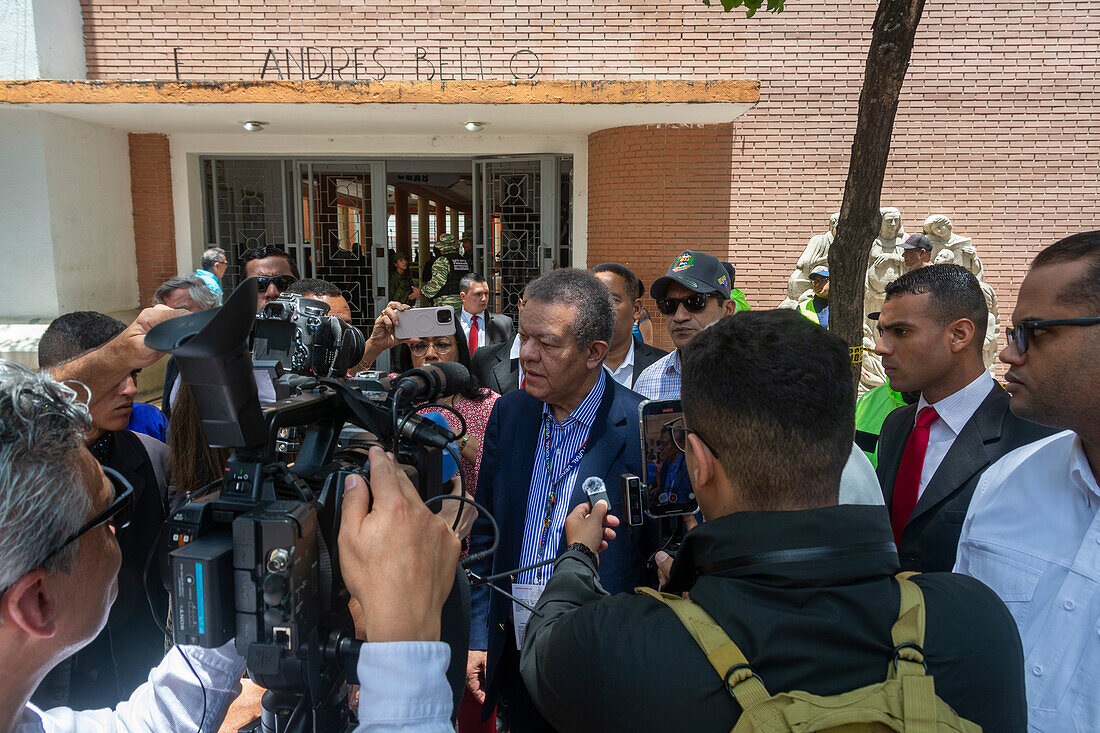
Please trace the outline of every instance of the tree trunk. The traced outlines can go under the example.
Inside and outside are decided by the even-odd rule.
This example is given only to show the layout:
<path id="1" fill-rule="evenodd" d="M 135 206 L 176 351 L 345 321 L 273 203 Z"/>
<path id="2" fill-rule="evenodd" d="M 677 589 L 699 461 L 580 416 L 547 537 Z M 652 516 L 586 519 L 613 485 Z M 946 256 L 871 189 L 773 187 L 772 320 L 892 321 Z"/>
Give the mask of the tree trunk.
<path id="1" fill-rule="evenodd" d="M 857 123 L 835 240 L 829 251 L 830 287 L 830 328 L 854 348 L 861 348 L 863 335 L 865 278 L 871 246 L 880 229 L 880 198 L 900 92 L 908 66 L 916 32 L 925 0 L 880 0 L 873 26 L 873 32 L 859 104 Z M 858 384 L 861 368 L 861 353 L 853 351 L 852 377 Z"/>

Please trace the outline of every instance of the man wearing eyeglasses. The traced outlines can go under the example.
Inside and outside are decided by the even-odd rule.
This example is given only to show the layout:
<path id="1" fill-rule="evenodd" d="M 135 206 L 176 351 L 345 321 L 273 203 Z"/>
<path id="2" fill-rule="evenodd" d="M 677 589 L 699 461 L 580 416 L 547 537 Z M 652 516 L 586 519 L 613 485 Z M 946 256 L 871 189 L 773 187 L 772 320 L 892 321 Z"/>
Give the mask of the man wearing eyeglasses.
<path id="1" fill-rule="evenodd" d="M 999 358 L 1010 367 L 1005 377 L 1013 414 L 1065 431 L 1013 451 L 989 468 L 979 482 L 962 528 L 955 570 L 983 581 L 1003 599 L 1017 622 L 1023 643 L 1029 726 L 1036 731 L 1100 731 L 1100 536 L 1100 305 L 1100 230 L 1066 237 L 1037 254 L 1021 286 L 1007 342 Z"/>
<path id="2" fill-rule="evenodd" d="M 1021 446 L 1050 435 L 1051 430 L 1010 413 L 1008 395 L 989 375 L 982 356 L 989 311 L 978 280 L 966 269 L 954 264 L 931 265 L 908 272 L 887 286 L 882 311 L 877 314 L 880 336 L 876 348 L 892 390 L 920 395 L 916 403 L 894 410 L 883 422 L 879 444 L 878 476 L 889 512 L 902 569 L 919 572 L 946 571 L 953 567 L 961 524 L 982 473 L 1000 457 Z"/>
<path id="3" fill-rule="evenodd" d="M 277 247 L 266 245 L 245 250 L 239 258 L 239 264 L 243 266 L 243 279 L 255 276 L 258 280 L 258 291 L 257 312 L 262 311 L 264 306 L 275 299 L 299 278 L 297 267 L 288 253 Z"/>
<path id="4" fill-rule="evenodd" d="M 672 595 L 688 594 L 742 651 L 750 668 L 771 695 L 796 689 L 817 695 L 832 695 L 884 681 L 892 662 L 892 627 L 899 613 L 898 561 L 885 512 L 879 507 L 838 505 L 840 486 L 854 431 L 854 393 L 847 346 L 837 337 L 789 309 L 741 313 L 704 331 L 685 348 L 682 401 L 687 466 L 698 502 L 709 520 L 686 534 L 663 590 Z M 597 574 L 604 571 L 607 549 L 626 529 L 615 509 L 583 502 L 566 517 L 564 530 L 566 546 L 530 620 L 522 646 L 521 671 L 532 698 L 555 730 L 579 733 L 615 730 L 726 732 L 736 725 L 746 698 L 732 694 L 736 659 L 728 645 L 707 656 L 691 634 L 715 635 L 700 625 L 690 633 L 664 601 L 637 592 L 609 595 Z M 1020 643 L 1004 604 L 987 588 L 963 576 L 940 573 L 914 576 L 926 602 L 923 650 L 936 693 L 960 715 L 990 731 L 1025 730 Z M 803 390 L 815 397 L 808 406 Z"/>
<path id="5" fill-rule="evenodd" d="M 83 437 L 90 453 L 100 464 L 121 476 L 132 488 L 133 521 L 117 537 L 123 560 L 116 584 L 120 601 L 112 609 L 104 630 L 87 646 L 60 663 L 46 677 L 31 699 L 40 706 L 50 707 L 62 705 L 82 709 L 110 707 L 127 698 L 146 678 L 149 670 L 163 658 L 165 640 L 162 627 L 167 617 L 168 599 L 161 576 L 166 554 L 155 551 L 150 572 L 148 599 L 143 579 L 146 560 L 158 546 L 158 535 L 167 515 L 167 448 L 161 441 L 126 430 L 137 390 L 137 368 L 125 374 L 114 387 L 90 403 L 91 427 Z M 51 369 L 90 350 L 101 347 L 125 331 L 126 324 L 102 313 L 79 312 L 63 315 L 52 322 L 39 341 L 39 368 Z M 154 620 L 149 605 L 155 608 L 159 622 Z"/>
<path id="6" fill-rule="evenodd" d="M 115 707 L 81 711 L 65 707 L 45 709 L 27 702 L 47 671 L 101 632 L 118 591 L 117 579 L 121 558 L 115 531 L 125 526 L 134 490 L 120 474 L 100 467 L 81 442 L 91 418 L 74 391 L 48 376 L 0 359 L 0 660 L 0 730 L 21 733 L 129 731 L 208 733 L 218 730 L 230 702 L 237 696 L 245 663 L 231 642 L 219 648 L 174 647 L 127 700 Z M 358 658 L 360 730 L 451 731 L 452 696 L 445 677 L 450 647 L 439 641 L 441 611 L 452 585 L 461 544 L 446 522 L 425 507 L 408 478 L 380 448 L 371 448 L 371 488 L 357 477 L 348 482 L 340 526 L 341 568 L 347 588 L 360 605 L 371 642 L 363 644 Z M 102 362 L 84 360 L 76 367 L 95 381 Z M 168 315 L 162 311 L 144 314 L 148 322 Z"/>
<path id="7" fill-rule="evenodd" d="M 650 294 L 656 300 L 659 311 L 666 317 L 669 334 L 675 347 L 671 353 L 655 362 L 642 372 L 634 386 L 634 390 L 649 399 L 674 399 L 680 397 L 681 367 L 681 353 L 694 336 L 722 317 L 736 313 L 736 303 L 730 299 L 731 280 L 721 262 L 712 255 L 687 249 L 675 261 L 664 276 L 656 280 L 651 287 Z"/>

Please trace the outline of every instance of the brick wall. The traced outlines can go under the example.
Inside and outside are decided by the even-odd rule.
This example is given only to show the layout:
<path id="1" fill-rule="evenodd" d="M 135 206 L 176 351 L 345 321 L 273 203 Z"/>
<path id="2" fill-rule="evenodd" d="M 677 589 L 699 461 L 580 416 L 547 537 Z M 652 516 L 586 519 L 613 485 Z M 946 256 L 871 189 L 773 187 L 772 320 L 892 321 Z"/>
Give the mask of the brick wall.
<path id="1" fill-rule="evenodd" d="M 730 237 L 730 196 L 733 159 L 731 125 L 699 126 L 654 125 L 603 130 L 589 136 L 588 258 L 591 265 L 606 261 L 619 261 L 628 266 L 642 279 L 647 291 L 643 300 L 654 321 L 654 342 L 666 348 L 671 348 L 664 321 L 647 292 L 655 279 L 664 274 L 676 255 L 689 247 L 728 260 Z"/>
<path id="2" fill-rule="evenodd" d="M 827 216 L 840 205 L 875 0 L 790 0 L 782 14 L 759 13 L 753 20 L 690 0 L 615 2 L 608 0 L 553 0 L 537 5 L 507 0 L 447 0 L 430 6 L 401 0 L 346 3 L 228 0 L 162 1 L 82 0 L 90 78 L 174 78 L 173 47 L 184 79 L 258 79 L 270 48 L 286 67 L 285 49 L 294 51 L 293 76 L 306 46 L 316 74 L 322 53 L 342 66 L 344 50 L 360 49 L 358 76 L 369 78 L 385 66 L 388 79 L 425 78 L 430 67 L 415 60 L 418 46 L 437 66 L 441 51 L 447 75 L 480 76 L 510 79 L 509 60 L 521 76 L 534 67 L 526 48 L 538 55 L 539 78 L 684 79 L 757 78 L 762 84 L 760 104 L 723 132 L 664 129 L 661 144 L 676 162 L 699 154 L 705 169 L 673 172 L 640 144 L 614 171 L 599 168 L 603 133 L 593 136 L 592 184 L 590 221 L 593 259 L 612 255 L 617 228 L 625 235 L 618 258 L 637 259 L 647 280 L 658 267 L 625 244 L 642 244 L 643 231 L 657 230 L 663 238 L 653 247 L 657 260 L 676 249 L 669 217 L 687 212 L 680 204 L 694 201 L 702 216 L 676 220 L 715 248 L 727 247 L 741 285 L 754 305 L 774 305 L 782 298 L 788 274 L 809 237 L 827 228 Z M 1100 31 L 1100 0 L 1024 3 L 1013 0 L 927 3 L 899 111 L 882 202 L 900 208 L 907 231 L 916 231 L 930 213 L 945 213 L 953 219 L 956 232 L 973 238 L 1004 312 L 1011 312 L 1018 283 L 1033 252 L 1064 234 L 1100 226 L 1100 100 L 1100 58 L 1094 41 Z M 728 208 L 709 187 L 682 191 L 678 186 L 713 182 L 729 166 Z M 628 160 L 637 163 L 634 188 L 617 187 Z M 728 223 L 707 217 L 728 210 Z M 638 140 L 652 140 L 657 131 L 644 130 Z M 651 171 L 654 181 L 640 181 L 641 169 Z M 381 66 L 366 61 L 375 48 Z M 638 205 L 637 190 L 646 194 L 647 206 Z"/>
<path id="3" fill-rule="evenodd" d="M 162 134 L 140 134 L 130 133 L 129 137 L 132 198 L 140 303 L 143 307 L 151 304 L 152 295 L 161 283 L 177 274 L 172 203 L 172 189 L 168 137 Z"/>

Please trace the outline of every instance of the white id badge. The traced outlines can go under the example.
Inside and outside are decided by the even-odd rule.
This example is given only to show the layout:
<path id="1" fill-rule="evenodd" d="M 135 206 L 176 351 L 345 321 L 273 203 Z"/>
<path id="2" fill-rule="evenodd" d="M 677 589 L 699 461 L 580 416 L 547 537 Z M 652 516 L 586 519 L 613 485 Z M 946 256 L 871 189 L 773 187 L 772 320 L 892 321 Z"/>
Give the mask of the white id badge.
<path id="1" fill-rule="evenodd" d="M 515 631 L 517 649 L 521 649 L 528 622 L 532 611 L 513 601 L 513 623 Z M 531 606 L 536 605 L 545 587 L 541 584 L 525 584 L 513 583 L 512 588 L 512 593 L 515 597 Z"/>

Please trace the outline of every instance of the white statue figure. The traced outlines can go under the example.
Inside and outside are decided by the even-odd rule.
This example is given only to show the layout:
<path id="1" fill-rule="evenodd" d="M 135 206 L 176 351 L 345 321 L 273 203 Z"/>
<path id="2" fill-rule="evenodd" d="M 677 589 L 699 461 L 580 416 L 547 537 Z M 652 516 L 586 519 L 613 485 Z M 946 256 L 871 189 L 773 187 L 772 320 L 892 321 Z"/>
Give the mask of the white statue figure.
<path id="1" fill-rule="evenodd" d="M 947 215 L 938 214 L 929 216 L 923 224 L 923 232 L 933 243 L 932 258 L 933 264 L 953 263 L 964 267 L 974 274 L 979 280 L 983 280 L 983 267 L 970 238 L 953 233 L 953 224 Z"/>
<path id="2" fill-rule="evenodd" d="M 886 285 L 902 274 L 904 265 L 899 246 L 907 236 L 902 225 L 900 211 L 893 207 L 880 208 L 881 220 L 880 235 L 872 242 L 865 284 L 865 314 L 881 310 L 884 301 Z"/>
<path id="3" fill-rule="evenodd" d="M 804 251 L 797 261 L 795 269 L 789 279 L 787 297 L 778 307 L 796 309 L 800 303 L 812 296 L 813 292 L 809 278 L 809 274 L 815 267 L 828 264 L 829 249 L 835 238 L 837 225 L 839 218 L 839 213 L 833 213 L 829 219 L 830 231 L 812 236 Z"/>
<path id="4" fill-rule="evenodd" d="M 996 295 L 990 286 L 984 282 L 984 269 L 971 238 L 961 236 L 953 232 L 953 224 L 948 216 L 941 214 L 928 216 L 923 225 L 923 231 L 933 244 L 932 259 L 933 264 L 957 264 L 969 270 L 979 281 L 990 312 L 983 352 L 986 365 L 991 371 L 995 365 L 998 348 L 998 340 L 999 314 Z"/>

